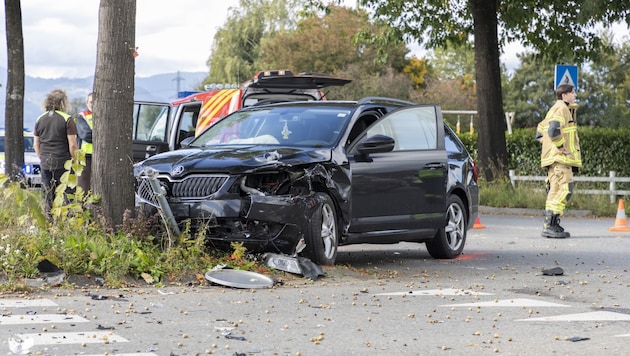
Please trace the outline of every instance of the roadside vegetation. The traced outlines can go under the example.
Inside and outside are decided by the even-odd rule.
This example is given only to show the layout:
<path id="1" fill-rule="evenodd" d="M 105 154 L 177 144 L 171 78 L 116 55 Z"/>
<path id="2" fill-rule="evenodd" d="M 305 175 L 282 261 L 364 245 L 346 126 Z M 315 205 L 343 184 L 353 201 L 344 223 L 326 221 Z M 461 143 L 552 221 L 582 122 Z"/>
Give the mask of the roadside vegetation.
<path id="1" fill-rule="evenodd" d="M 18 183 L 8 183 L 8 179 L 0 177 L 0 291 L 29 290 L 26 281 L 39 278 L 38 262 L 47 260 L 65 272 L 67 276 L 101 277 L 107 287 L 123 287 L 138 280 L 158 286 L 181 282 L 181 278 L 203 279 L 202 274 L 217 265 L 238 269 L 269 272 L 265 266 L 250 258 L 242 244 L 233 244 L 230 252 L 206 248 L 203 231 L 195 235 L 186 230 L 178 237 L 170 238 L 162 233 L 160 218 L 154 217 L 133 219 L 130 214 L 124 217 L 122 226 L 112 229 L 97 212 L 94 205 L 98 199 L 80 192 L 68 196 L 68 203 L 63 205 L 63 199 L 56 201 L 52 210 L 52 222 L 47 219 L 43 209 L 44 203 L 40 190 L 25 189 Z M 64 287 L 73 288 L 72 282 L 65 282 Z"/>
<path id="2" fill-rule="evenodd" d="M 480 205 L 492 207 L 505 208 L 537 209 L 541 211 L 544 210 L 546 196 L 543 182 L 519 182 L 515 188 L 508 179 L 494 181 L 490 184 L 484 182 L 480 182 Z M 569 202 L 566 210 L 579 210 L 587 212 L 590 216 L 601 217 L 610 217 L 615 216 L 618 205 L 617 201 L 611 202 L 609 195 L 597 195 L 574 193 Z M 583 186 L 577 185 L 578 189 L 585 189 Z"/>

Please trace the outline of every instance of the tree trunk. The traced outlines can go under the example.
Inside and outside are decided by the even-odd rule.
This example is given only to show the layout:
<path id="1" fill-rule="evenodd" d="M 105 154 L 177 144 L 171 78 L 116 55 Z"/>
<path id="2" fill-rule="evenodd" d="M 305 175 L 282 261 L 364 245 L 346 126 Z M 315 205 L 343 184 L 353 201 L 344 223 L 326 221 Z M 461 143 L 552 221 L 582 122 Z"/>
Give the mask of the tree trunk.
<path id="1" fill-rule="evenodd" d="M 470 0 L 470 7 L 474 23 L 475 64 L 477 88 L 477 108 L 479 121 L 478 130 L 478 162 L 481 175 L 488 181 L 507 176 L 507 153 L 505 135 L 505 122 L 502 99 L 499 50 L 498 43 L 497 18 L 497 1 L 477 0 Z"/>
<path id="2" fill-rule="evenodd" d="M 5 18 L 8 60 L 7 64 L 8 68 L 6 94 L 5 121 L 5 172 L 13 181 L 20 178 L 21 169 L 24 164 L 24 140 L 23 136 L 24 124 L 24 90 L 25 86 L 24 81 L 25 74 L 24 65 L 24 52 L 21 9 L 21 4 L 19 0 L 5 0 Z"/>
<path id="3" fill-rule="evenodd" d="M 134 211 L 134 185 L 132 151 L 132 126 L 134 91 L 135 59 L 136 52 L 135 37 L 136 0 L 101 0 L 99 11 L 99 26 L 93 104 L 94 111 L 92 185 L 94 193 L 100 196 L 104 216 L 115 228 L 121 224 L 126 210 Z"/>

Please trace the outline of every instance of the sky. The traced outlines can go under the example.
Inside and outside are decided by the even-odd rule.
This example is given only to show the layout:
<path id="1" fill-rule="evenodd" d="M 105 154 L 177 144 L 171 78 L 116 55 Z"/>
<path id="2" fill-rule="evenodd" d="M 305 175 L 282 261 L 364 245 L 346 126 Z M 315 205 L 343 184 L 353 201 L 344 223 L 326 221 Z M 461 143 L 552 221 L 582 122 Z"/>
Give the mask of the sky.
<path id="1" fill-rule="evenodd" d="M 212 44 L 216 30 L 224 25 L 230 7 L 237 8 L 240 0 L 137 0 L 136 19 L 136 43 L 139 55 L 136 59 L 136 77 L 146 77 L 158 74 L 178 72 L 208 72 L 206 63 L 211 53 Z M 98 22 L 99 0 L 21 0 L 26 74 L 33 77 L 48 78 L 82 78 L 94 75 L 96 59 L 96 49 L 98 30 Z M 510 69 L 516 68 L 519 63 L 516 54 L 523 51 L 523 47 L 518 44 L 511 44 L 506 47 L 501 60 Z M 0 66 L 7 67 L 5 22 L 0 21 Z M 420 57 L 425 56 L 418 46 L 410 45 L 409 48 Z M 4 1 L 0 1 L 0 15 L 4 21 Z M 354 7 L 355 0 L 346 0 L 346 4 Z M 627 26 L 622 27 L 617 28 L 627 33 Z M 0 77 L 0 82 L 7 79 Z"/>
<path id="2" fill-rule="evenodd" d="M 136 76 L 145 77 L 157 74 L 181 71 L 189 72 L 208 71 L 206 63 L 210 55 L 213 39 L 217 29 L 223 25 L 228 15 L 228 9 L 239 4 L 239 0 L 137 0 L 136 17 L 136 44 L 139 54 L 136 58 Z M 25 58 L 25 70 L 27 75 L 42 78 L 56 78 L 60 77 L 81 78 L 93 75 L 95 70 L 98 27 L 99 0 L 21 0 Z M 4 18 L 4 0 L 0 4 L 1 25 L 0 44 L 0 66 L 5 67 L 7 62 L 6 48 L 6 32 Z"/>

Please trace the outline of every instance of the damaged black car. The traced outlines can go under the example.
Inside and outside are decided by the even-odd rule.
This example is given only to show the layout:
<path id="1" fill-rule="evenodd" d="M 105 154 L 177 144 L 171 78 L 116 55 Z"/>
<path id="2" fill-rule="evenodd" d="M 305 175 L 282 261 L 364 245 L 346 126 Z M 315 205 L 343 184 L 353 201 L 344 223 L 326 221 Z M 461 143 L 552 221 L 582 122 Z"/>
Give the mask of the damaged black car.
<path id="1" fill-rule="evenodd" d="M 385 244 L 406 241 L 425 243 L 428 251 L 433 258 L 454 258 L 462 253 L 467 235 L 478 214 L 478 188 L 475 164 L 457 136 L 444 122 L 439 105 L 419 105 L 394 99 L 369 97 L 356 101 L 293 102 L 254 106 L 231 113 L 197 137 L 184 140 L 182 149 L 156 155 L 136 165 L 136 203 L 146 211 L 161 210 L 176 230 L 189 223 L 193 230 L 203 229 L 208 242 L 219 244 L 242 242 L 250 251 L 273 252 L 305 257 L 320 265 L 333 265 L 336 259 L 338 246 L 361 243 Z"/>

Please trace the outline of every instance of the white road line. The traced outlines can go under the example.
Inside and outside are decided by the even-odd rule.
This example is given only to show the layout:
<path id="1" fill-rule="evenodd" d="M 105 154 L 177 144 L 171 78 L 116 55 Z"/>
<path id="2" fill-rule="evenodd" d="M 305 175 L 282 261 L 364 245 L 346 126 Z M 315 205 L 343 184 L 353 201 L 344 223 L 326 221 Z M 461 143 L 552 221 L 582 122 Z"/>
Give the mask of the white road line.
<path id="1" fill-rule="evenodd" d="M 42 307 L 59 306 L 51 300 L 47 299 L 34 299 L 30 300 L 16 299 L 0 299 L 0 308 L 17 308 L 38 307 Z"/>
<path id="2" fill-rule="evenodd" d="M 544 317 L 523 319 L 518 319 L 515 321 L 630 321 L 630 315 L 626 314 L 606 311 L 598 311 L 596 312 L 592 312 L 572 314 L 561 315 L 548 317 Z"/>
<path id="3" fill-rule="evenodd" d="M 442 296 L 440 295 L 449 296 L 464 296 L 469 295 L 473 296 L 488 295 L 494 295 L 490 293 L 476 292 L 471 290 L 453 289 L 436 289 L 434 290 L 419 290 L 403 292 L 380 293 L 376 295 L 395 295 L 426 296 Z"/>
<path id="4" fill-rule="evenodd" d="M 630 337 L 630 334 L 623 334 L 621 335 L 615 335 L 615 337 Z"/>
<path id="5" fill-rule="evenodd" d="M 90 331 L 86 332 L 72 332 L 40 333 L 16 334 L 23 339 L 32 339 L 35 345 L 66 344 L 101 343 L 129 342 L 128 340 L 118 335 L 114 334 L 109 331 Z"/>
<path id="6" fill-rule="evenodd" d="M 538 300 L 530 299 L 509 299 L 505 300 L 500 300 L 484 302 L 469 303 L 455 304 L 441 305 L 441 307 L 507 307 L 570 307 L 570 306 L 561 304 L 546 302 Z"/>
<path id="7" fill-rule="evenodd" d="M 115 356 L 157 356 L 157 354 L 153 353 L 124 353 L 122 354 L 110 354 L 108 355 Z M 93 355 L 81 355 L 84 356 L 103 356 L 103 354 L 95 354 Z"/>
<path id="8" fill-rule="evenodd" d="M 33 314 L 31 315 L 0 315 L 0 325 L 7 325 L 30 324 L 53 323 L 61 323 L 84 322 L 88 322 L 88 320 L 82 317 L 75 315 L 53 314 Z"/>

